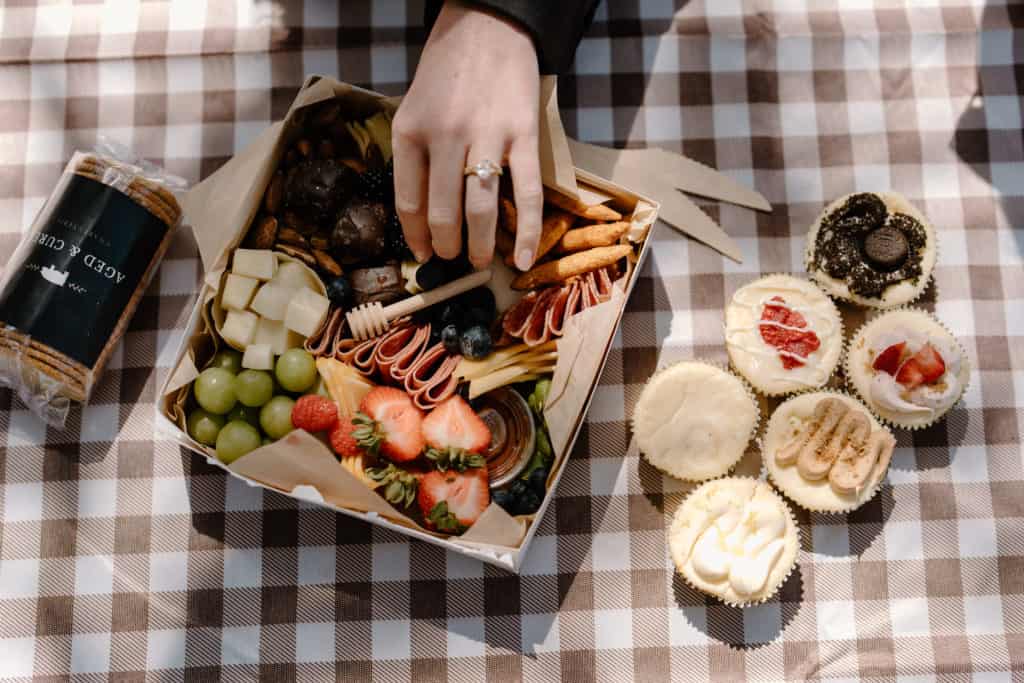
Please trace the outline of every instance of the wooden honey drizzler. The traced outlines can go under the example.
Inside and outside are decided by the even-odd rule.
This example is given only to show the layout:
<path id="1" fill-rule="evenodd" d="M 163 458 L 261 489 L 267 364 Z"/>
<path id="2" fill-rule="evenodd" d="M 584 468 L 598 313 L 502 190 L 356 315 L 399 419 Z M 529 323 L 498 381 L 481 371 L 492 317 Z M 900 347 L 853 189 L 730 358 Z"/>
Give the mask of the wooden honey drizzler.
<path id="1" fill-rule="evenodd" d="M 474 272 L 429 291 L 420 293 L 387 306 L 377 302 L 367 303 L 353 309 L 345 315 L 353 338 L 360 341 L 383 334 L 390 326 L 391 321 L 407 316 L 485 284 L 490 281 L 493 272 L 489 269 Z"/>

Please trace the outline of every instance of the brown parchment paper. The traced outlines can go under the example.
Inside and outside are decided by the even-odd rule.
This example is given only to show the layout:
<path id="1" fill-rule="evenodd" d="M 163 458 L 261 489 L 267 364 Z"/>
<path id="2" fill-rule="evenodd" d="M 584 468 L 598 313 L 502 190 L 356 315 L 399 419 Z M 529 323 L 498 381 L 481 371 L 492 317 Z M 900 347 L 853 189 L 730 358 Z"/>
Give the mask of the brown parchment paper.
<path id="1" fill-rule="evenodd" d="M 396 101 L 326 77 L 310 77 L 284 120 L 271 126 L 249 146 L 190 192 L 184 203 L 198 243 L 206 276 L 175 364 L 161 393 L 162 433 L 220 466 L 212 451 L 191 440 L 183 430 L 187 388 L 213 350 L 209 309 L 233 249 L 241 242 L 259 206 L 266 187 L 293 130 L 309 106 L 330 98 L 339 98 L 351 118 L 366 117 L 383 107 L 395 107 Z M 303 499 L 345 511 L 367 514 L 370 521 L 382 520 L 411 535 L 515 570 L 519 564 L 525 540 L 532 536 L 544 507 L 534 516 L 515 518 L 493 503 L 470 530 L 459 537 L 445 537 L 422 528 L 339 465 L 328 447 L 315 436 L 298 430 L 283 439 L 245 455 L 226 468 L 233 476 Z M 626 277 L 616 284 L 611 300 L 570 319 L 567 333 L 560 342 L 553 389 L 546 413 L 556 457 L 557 479 L 578 431 L 635 277 Z M 579 196 L 590 203 L 611 203 L 624 208 L 642 203 L 644 210 L 638 213 L 648 228 L 657 216 L 657 203 L 588 172 L 573 168 Z M 563 167 L 569 157 L 567 143 L 554 151 Z M 497 300 L 515 300 L 519 295 L 503 291 L 498 284 Z M 644 242 L 639 258 L 648 250 Z"/>

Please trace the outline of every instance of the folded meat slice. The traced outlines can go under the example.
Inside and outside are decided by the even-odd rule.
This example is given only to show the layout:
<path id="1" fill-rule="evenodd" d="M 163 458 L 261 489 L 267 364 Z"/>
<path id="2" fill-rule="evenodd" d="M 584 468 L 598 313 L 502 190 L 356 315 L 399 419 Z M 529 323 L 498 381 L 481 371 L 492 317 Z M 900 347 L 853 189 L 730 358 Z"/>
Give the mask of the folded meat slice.
<path id="1" fill-rule="evenodd" d="M 380 337 L 360 342 L 352 339 L 342 340 L 339 344 L 339 349 L 334 357 L 351 366 L 365 376 L 372 376 L 376 371 L 375 358 L 377 347 L 380 342 Z"/>
<path id="2" fill-rule="evenodd" d="M 315 356 L 322 356 L 330 354 L 333 350 L 335 345 L 337 336 L 344 321 L 344 315 L 342 309 L 334 309 L 319 330 L 305 341 L 304 347 L 307 351 Z"/>
<path id="3" fill-rule="evenodd" d="M 550 340 L 550 338 L 563 335 L 564 325 L 567 318 L 566 313 L 568 303 L 573 287 L 572 283 L 559 287 L 550 307 L 547 311 L 545 321 L 546 337 L 545 341 Z"/>
<path id="4" fill-rule="evenodd" d="M 506 333 L 514 337 L 521 338 L 525 333 L 527 324 L 541 293 L 537 290 L 533 290 L 524 295 L 520 300 L 506 311 L 502 320 L 502 327 Z"/>
<path id="5" fill-rule="evenodd" d="M 560 293 L 562 287 L 549 287 L 541 292 L 526 324 L 524 332 L 521 337 L 528 346 L 536 346 L 550 340 L 550 335 L 548 323 L 548 314 Z"/>
<path id="6" fill-rule="evenodd" d="M 595 272 L 595 286 L 600 303 L 610 300 L 612 294 L 614 275 L 611 271 L 611 268 L 603 268 Z"/>
<path id="7" fill-rule="evenodd" d="M 458 384 L 454 372 L 462 357 L 449 354 L 439 342 L 422 353 L 405 377 L 404 386 L 416 405 L 424 410 L 430 410 L 438 403 L 454 394 Z"/>
<path id="8" fill-rule="evenodd" d="M 410 368 L 421 354 L 430 338 L 430 324 L 422 326 L 414 327 L 406 327 L 399 333 L 387 336 L 383 339 L 377 347 L 375 358 L 376 365 L 379 372 L 397 382 L 401 383 Z"/>

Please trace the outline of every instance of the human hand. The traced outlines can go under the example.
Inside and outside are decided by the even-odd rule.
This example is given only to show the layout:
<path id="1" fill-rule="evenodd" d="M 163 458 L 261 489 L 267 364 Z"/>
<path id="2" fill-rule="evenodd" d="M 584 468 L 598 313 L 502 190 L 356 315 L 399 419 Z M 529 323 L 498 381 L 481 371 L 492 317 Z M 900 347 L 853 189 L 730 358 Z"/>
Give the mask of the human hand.
<path id="1" fill-rule="evenodd" d="M 464 167 L 486 160 L 510 167 L 518 217 L 514 260 L 519 269 L 528 270 L 534 261 L 540 233 L 543 196 L 538 152 L 539 66 L 530 36 L 512 21 L 450 1 L 444 5 L 425 46 L 415 77 L 395 116 L 392 128 L 396 207 L 407 242 L 417 259 L 424 262 L 433 253 L 448 260 L 457 256 L 462 248 L 463 191 L 470 261 L 478 268 L 485 267 L 493 258 L 497 212 L 498 177 L 494 176 L 484 180 L 474 175 L 464 175 Z"/>

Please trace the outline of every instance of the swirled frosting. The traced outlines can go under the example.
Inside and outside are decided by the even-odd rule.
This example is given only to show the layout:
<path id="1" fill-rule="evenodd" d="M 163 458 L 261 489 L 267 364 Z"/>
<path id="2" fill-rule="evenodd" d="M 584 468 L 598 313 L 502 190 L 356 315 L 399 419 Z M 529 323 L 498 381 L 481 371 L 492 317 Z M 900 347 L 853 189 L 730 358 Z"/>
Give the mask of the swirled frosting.
<path id="1" fill-rule="evenodd" d="M 929 343 L 941 356 L 945 365 L 945 373 L 934 383 L 920 385 L 908 391 L 898 383 L 893 375 L 880 371 L 873 371 L 869 392 L 871 400 L 889 412 L 909 416 L 918 416 L 929 419 L 934 415 L 943 413 L 959 399 L 963 388 L 959 377 L 961 369 L 961 355 L 955 341 L 945 337 L 903 327 L 879 332 L 868 344 L 877 353 L 901 341 L 906 341 L 909 355 L 914 353 Z"/>

